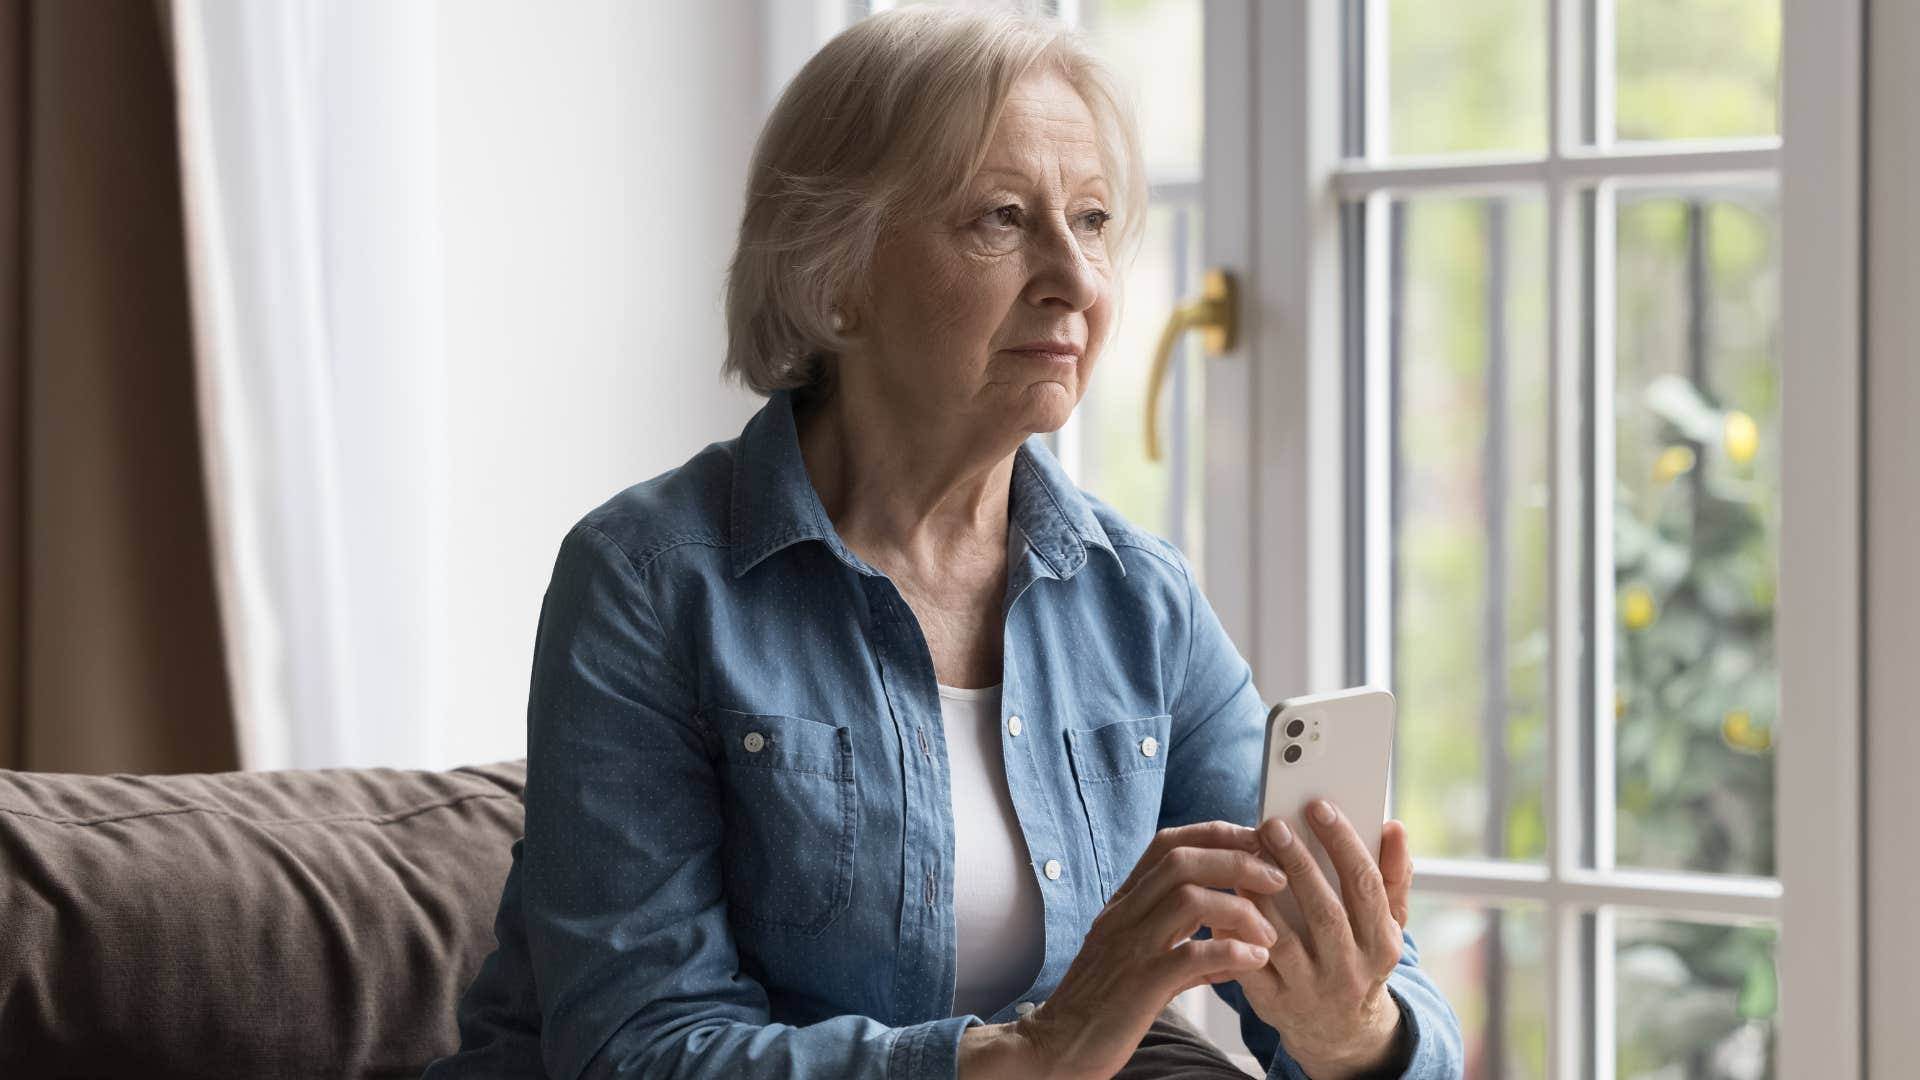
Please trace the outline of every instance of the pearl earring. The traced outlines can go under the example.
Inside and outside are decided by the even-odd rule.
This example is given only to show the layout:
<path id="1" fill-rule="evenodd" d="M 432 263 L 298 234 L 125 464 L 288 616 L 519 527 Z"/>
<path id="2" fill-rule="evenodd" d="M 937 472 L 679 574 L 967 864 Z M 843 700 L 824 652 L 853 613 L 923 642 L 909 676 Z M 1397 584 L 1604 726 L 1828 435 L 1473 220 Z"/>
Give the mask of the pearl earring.
<path id="1" fill-rule="evenodd" d="M 830 327 L 836 333 L 846 330 L 847 321 L 844 315 L 836 308 L 830 310 Z"/>

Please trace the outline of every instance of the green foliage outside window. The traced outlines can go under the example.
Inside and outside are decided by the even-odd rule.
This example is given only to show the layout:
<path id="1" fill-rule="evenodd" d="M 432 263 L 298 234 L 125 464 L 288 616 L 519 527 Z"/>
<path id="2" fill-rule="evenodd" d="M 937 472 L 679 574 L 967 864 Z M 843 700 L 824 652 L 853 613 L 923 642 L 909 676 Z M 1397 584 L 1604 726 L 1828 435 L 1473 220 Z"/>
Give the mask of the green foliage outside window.
<path id="1" fill-rule="evenodd" d="M 1637 864 L 1767 875 L 1773 872 L 1773 749 L 1777 710 L 1777 669 L 1774 651 L 1775 560 L 1764 510 L 1770 488 L 1754 467 L 1758 438 L 1756 422 L 1744 412 L 1716 407 L 1679 375 L 1661 375 L 1647 386 L 1644 405 L 1670 432 L 1671 442 L 1656 458 L 1654 482 L 1666 489 L 1650 517 L 1640 517 L 1624 490 L 1616 502 L 1614 533 L 1617 617 L 1615 690 L 1620 846 Z"/>

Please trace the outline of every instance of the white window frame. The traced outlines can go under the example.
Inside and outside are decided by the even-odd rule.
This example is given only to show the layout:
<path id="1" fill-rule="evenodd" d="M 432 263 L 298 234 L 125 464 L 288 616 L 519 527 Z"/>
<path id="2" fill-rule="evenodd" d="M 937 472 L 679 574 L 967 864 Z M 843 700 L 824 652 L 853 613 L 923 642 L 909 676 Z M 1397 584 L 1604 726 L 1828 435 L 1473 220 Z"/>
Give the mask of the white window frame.
<path id="1" fill-rule="evenodd" d="M 1383 208 L 1387 193 L 1525 187 L 1543 193 L 1549 218 L 1552 477 L 1550 618 L 1553 634 L 1547 789 L 1548 855 L 1540 865 L 1420 858 L 1415 889 L 1432 896 L 1541 904 L 1548 915 L 1549 1062 L 1553 1077 L 1612 1076 L 1614 1036 L 1607 912 L 1622 909 L 1718 922 L 1776 922 L 1781 995 L 1777 1067 L 1780 1076 L 1858 1076 L 1861 1065 L 1860 790 L 1861 777 L 1859 391 L 1860 0 L 1783 4 L 1782 137 L 1624 149 L 1580 146 L 1581 0 L 1548 0 L 1549 154 L 1361 166 L 1340 159 L 1339 0 L 1306 0 L 1252 7 L 1258 216 L 1254 308 L 1280 324 L 1257 331 L 1257 415 L 1299 419 L 1308 429 L 1291 442 L 1258 424 L 1260 535 L 1272 545 L 1258 566 L 1257 671 L 1262 685 L 1340 686 L 1344 614 L 1336 589 L 1346 549 L 1330 493 L 1341 473 L 1342 440 L 1333 435 L 1341 382 L 1338 205 L 1359 198 Z M 1582 510 L 1595 522 L 1595 567 L 1611 567 L 1609 500 L 1590 497 L 1612 486 L 1602 470 L 1584 508 L 1567 495 L 1580 490 L 1579 190 L 1596 179 L 1663 183 L 1777 174 L 1782 225 L 1782 519 L 1778 616 L 1783 733 L 1776 773 L 1778 879 L 1582 867 L 1579 727 L 1580 623 L 1598 611 L 1593 657 L 1596 701 L 1610 700 L 1612 574 L 1596 572 L 1590 609 L 1578 602 Z M 1612 778 L 1602 769 L 1595 783 L 1594 827 L 1611 825 Z M 1590 968 L 1581 958 L 1581 916 L 1598 911 L 1601 934 Z M 1611 232 L 1603 215 L 1596 227 L 1596 288 L 1605 288 Z M 1609 379 L 1612 357 L 1603 316 L 1594 348 L 1597 380 Z M 1611 469 L 1610 424 L 1596 422 L 1596 469 Z M 1368 595 L 1369 628 L 1383 626 L 1386 598 L 1377 587 Z M 1386 671 L 1387 644 L 1371 634 L 1368 671 Z M 1609 741 L 1595 763 L 1611 762 L 1611 725 L 1600 724 L 1595 738 Z M 1371 537 L 1364 556 L 1379 566 L 1386 546 Z M 1382 0 L 1371 0 L 1370 29 L 1384 25 Z M 1589 1021 L 1597 1060 L 1583 1060 Z"/>
<path id="2" fill-rule="evenodd" d="M 1863 627 L 1866 680 L 1866 891 L 1864 941 L 1869 941 L 1862 1018 L 1867 1030 L 1867 1076 L 1900 1078 L 1913 1072 L 1913 1034 L 1920 1029 L 1920 996 L 1912 991 L 1913 972 L 1920 969 L 1920 940 L 1911 927 L 1920 905 L 1920 861 L 1915 858 L 1913 823 L 1920 820 L 1920 788 L 1911 773 L 1920 760 L 1920 727 L 1913 724 L 1912 651 L 1920 636 L 1920 562 L 1914 558 L 1915 525 L 1920 522 L 1920 484 L 1915 484 L 1912 463 L 1920 460 L 1920 430 L 1911 421 L 1920 404 L 1920 267 L 1920 219 L 1912 194 L 1920 188 L 1920 73 L 1909 60 L 1920 48 L 1920 6 L 1905 0 L 1872 0 L 1867 17 L 1867 163 L 1865 220 L 1872 223 L 1865 246 L 1867 318 L 1865 408 L 1865 580 L 1870 582 Z"/>

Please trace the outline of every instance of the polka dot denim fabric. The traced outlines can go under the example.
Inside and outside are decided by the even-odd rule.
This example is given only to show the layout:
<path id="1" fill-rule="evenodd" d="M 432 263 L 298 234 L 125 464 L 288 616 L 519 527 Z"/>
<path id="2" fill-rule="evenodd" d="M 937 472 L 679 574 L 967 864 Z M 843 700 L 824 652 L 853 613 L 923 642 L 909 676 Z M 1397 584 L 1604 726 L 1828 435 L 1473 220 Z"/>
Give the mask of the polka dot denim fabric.
<path id="1" fill-rule="evenodd" d="M 788 395 L 775 392 L 738 438 L 713 444 L 679 468 L 618 493 L 564 535 L 540 612 L 529 693 L 526 827 L 503 892 L 493 954 L 461 1003 L 462 1051 L 431 1068 L 429 1077 L 523 1073 L 532 1061 L 551 1076 L 953 1078 L 959 1035 L 971 1024 L 1011 1021 L 1048 997 L 1072 963 L 1088 927 L 1159 828 L 1209 819 L 1254 823 L 1265 709 L 1244 662 L 1199 591 L 1182 554 L 1074 487 L 1037 438 L 1018 450 L 1013 468 L 999 733 L 1009 789 L 1043 904 L 1045 958 L 1032 986 L 990 1016 L 954 1015 L 953 804 L 935 674 L 919 625 L 895 585 L 841 542 L 806 476 Z M 1389 984 L 1414 1030 L 1441 1050 L 1457 1029 L 1409 945 Z M 1219 993 L 1242 1014 L 1248 1049 L 1278 1077 L 1300 1072 L 1230 983 Z M 1441 1077 L 1416 1054 L 1412 1077 Z"/>

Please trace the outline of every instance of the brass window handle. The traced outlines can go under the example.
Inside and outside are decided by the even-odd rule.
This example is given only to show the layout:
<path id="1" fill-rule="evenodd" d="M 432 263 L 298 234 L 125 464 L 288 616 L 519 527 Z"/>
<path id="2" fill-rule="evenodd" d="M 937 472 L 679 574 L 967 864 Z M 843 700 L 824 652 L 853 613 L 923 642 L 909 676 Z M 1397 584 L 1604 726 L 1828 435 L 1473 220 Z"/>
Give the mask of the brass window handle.
<path id="1" fill-rule="evenodd" d="M 1234 348 L 1237 341 L 1238 310 L 1236 282 L 1227 271 L 1211 268 L 1204 273 L 1200 296 L 1180 304 L 1170 316 L 1158 341 L 1150 371 L 1146 407 L 1146 452 L 1148 460 L 1158 462 L 1162 457 L 1159 435 L 1160 406 L 1173 349 L 1181 334 L 1194 329 L 1200 330 L 1206 355 L 1218 355 Z"/>

